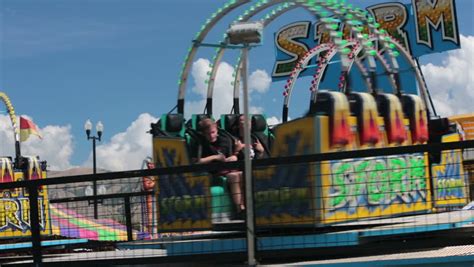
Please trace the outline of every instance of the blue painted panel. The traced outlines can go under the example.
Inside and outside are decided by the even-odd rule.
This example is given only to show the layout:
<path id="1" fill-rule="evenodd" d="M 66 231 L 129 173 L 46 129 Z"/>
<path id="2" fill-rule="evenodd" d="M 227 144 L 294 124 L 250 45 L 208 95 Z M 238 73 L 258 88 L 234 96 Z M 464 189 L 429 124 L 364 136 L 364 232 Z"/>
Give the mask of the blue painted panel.
<path id="1" fill-rule="evenodd" d="M 90 240 L 86 239 L 69 239 L 65 240 L 58 240 L 42 241 L 41 244 L 42 247 L 54 246 L 65 245 L 70 245 L 84 243 L 86 243 Z M 0 251 L 5 250 L 10 250 L 21 249 L 32 248 L 32 243 L 30 242 L 23 242 L 19 243 L 7 244 L 0 245 Z"/>

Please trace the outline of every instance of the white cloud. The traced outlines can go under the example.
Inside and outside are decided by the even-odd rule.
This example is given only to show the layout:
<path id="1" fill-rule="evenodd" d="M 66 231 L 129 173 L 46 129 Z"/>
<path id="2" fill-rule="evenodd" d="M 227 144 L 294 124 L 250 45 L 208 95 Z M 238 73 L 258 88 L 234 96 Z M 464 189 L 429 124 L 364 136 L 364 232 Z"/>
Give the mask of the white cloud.
<path id="1" fill-rule="evenodd" d="M 150 123 L 158 121 L 156 118 L 147 113 L 143 113 L 123 132 L 117 134 L 112 137 L 109 143 L 97 146 L 96 150 L 97 156 L 97 160 L 101 162 L 100 167 L 107 170 L 113 171 L 117 171 L 137 169 L 141 168 L 142 161 L 148 156 L 152 155 L 152 136 L 147 132 L 150 128 Z M 92 166 L 92 155 L 90 155 L 88 159 L 83 165 Z"/>
<path id="2" fill-rule="evenodd" d="M 249 113 L 252 114 L 263 114 L 264 109 L 262 108 L 264 107 L 258 107 L 252 106 L 250 107 L 249 108 Z"/>
<path id="3" fill-rule="evenodd" d="M 213 94 L 213 113 L 215 118 L 217 118 L 222 114 L 227 114 L 231 111 L 233 103 L 233 87 L 232 83 L 235 78 L 231 76 L 235 68 L 226 62 L 221 62 L 217 71 Z M 185 115 L 188 119 L 191 114 L 203 113 L 206 102 L 208 84 L 205 82 L 208 78 L 207 72 L 211 71 L 210 65 L 210 61 L 207 59 L 200 58 L 193 63 L 191 74 L 194 80 L 194 84 L 192 91 L 200 97 L 201 99 L 194 101 L 186 101 Z M 263 70 L 255 70 L 249 77 L 249 88 L 252 93 L 259 93 L 261 94 L 267 92 L 270 86 L 271 80 L 270 76 Z M 257 106 L 251 106 L 250 109 L 262 113 L 264 108 Z"/>
<path id="4" fill-rule="evenodd" d="M 72 167 L 70 162 L 73 151 L 73 138 L 70 125 L 65 126 L 49 125 L 41 129 L 38 124 L 38 129 L 42 136 L 42 140 L 32 134 L 26 142 L 21 142 L 21 155 L 29 155 L 40 156 L 40 160 L 46 160 L 48 164 L 48 169 L 53 170 L 64 170 Z M 15 156 L 14 135 L 9 117 L 5 115 L 0 115 L 0 151 L 2 156 Z"/>
<path id="5" fill-rule="evenodd" d="M 421 67 L 434 102 L 435 108 L 440 115 L 445 116 L 474 112 L 474 106 L 472 102 L 474 99 L 474 77 L 473 73 L 474 69 L 474 36 L 461 36 L 461 49 L 448 52 L 447 56 L 440 67 L 430 63 Z"/>
<path id="6" fill-rule="evenodd" d="M 205 82 L 208 78 L 207 72 L 208 73 L 212 69 L 208 66 L 210 65 L 210 61 L 206 59 L 201 58 L 199 59 L 193 63 L 191 71 L 191 76 L 193 77 L 195 85 L 192 89 L 193 92 L 196 93 L 202 97 L 205 98 L 207 93 L 207 85 Z"/>
<path id="7" fill-rule="evenodd" d="M 225 62 L 221 62 L 218 68 L 215 81 L 213 95 L 213 113 L 216 119 L 221 114 L 230 113 L 233 102 L 233 86 L 231 83 L 233 80 L 232 74 L 234 70 L 232 66 Z M 192 91 L 200 96 L 202 99 L 195 101 L 188 101 L 186 109 L 185 108 L 187 118 L 191 114 L 202 113 L 206 103 L 208 84 L 204 82 L 208 79 L 207 73 L 212 69 L 209 67 L 210 61 L 206 59 L 201 58 L 193 63 L 191 74 L 194 79 L 195 84 Z"/>
<path id="8" fill-rule="evenodd" d="M 255 90 L 259 93 L 263 93 L 267 92 L 270 87 L 271 83 L 271 78 L 268 73 L 264 70 L 257 69 L 257 70 L 252 73 L 249 78 L 249 88 L 251 92 Z"/>
<path id="9" fill-rule="evenodd" d="M 279 118 L 275 116 L 271 116 L 273 117 L 268 117 L 267 120 L 266 119 L 268 125 L 272 127 L 273 126 L 275 126 L 282 123 L 282 118 Z M 292 120 L 291 117 L 288 117 L 288 121 L 291 121 Z"/>
<path id="10" fill-rule="evenodd" d="M 15 153 L 14 148 L 14 135 L 10 120 L 10 118 L 6 115 L 0 115 L 0 155 L 5 156 L 14 156 Z"/>

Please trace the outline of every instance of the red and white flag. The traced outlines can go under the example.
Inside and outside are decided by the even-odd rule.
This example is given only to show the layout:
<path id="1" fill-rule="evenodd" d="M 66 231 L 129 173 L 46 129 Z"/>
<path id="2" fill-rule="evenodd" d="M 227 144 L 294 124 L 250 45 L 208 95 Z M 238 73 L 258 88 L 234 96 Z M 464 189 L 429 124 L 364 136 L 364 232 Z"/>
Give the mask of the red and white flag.
<path id="1" fill-rule="evenodd" d="M 42 139 L 42 137 L 38 130 L 37 126 L 29 119 L 25 117 L 21 116 L 20 117 L 20 141 L 22 142 L 26 141 L 29 137 L 31 135 L 35 135 Z"/>

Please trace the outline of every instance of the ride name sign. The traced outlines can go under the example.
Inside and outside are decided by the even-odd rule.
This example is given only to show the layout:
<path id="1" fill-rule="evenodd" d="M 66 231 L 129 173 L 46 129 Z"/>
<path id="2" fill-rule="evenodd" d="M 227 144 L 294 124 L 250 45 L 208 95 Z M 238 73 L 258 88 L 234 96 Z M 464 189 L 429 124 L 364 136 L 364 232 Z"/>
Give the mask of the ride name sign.
<path id="1" fill-rule="evenodd" d="M 388 34 L 394 38 L 396 42 L 402 45 L 411 57 L 415 58 L 432 53 L 442 52 L 460 48 L 460 41 L 454 0 L 412 0 L 411 4 L 406 5 L 396 2 L 386 2 L 367 7 L 367 11 L 373 16 L 382 29 L 386 30 Z M 276 52 L 276 59 L 272 74 L 273 81 L 287 79 L 297 64 L 312 48 L 324 43 L 330 42 L 330 34 L 324 27 L 322 22 L 299 21 L 284 26 L 277 31 L 274 36 Z M 417 94 L 413 71 L 402 71 L 410 70 L 410 66 L 403 57 L 397 57 L 400 66 L 401 80 L 405 92 Z M 321 83 L 321 88 L 337 88 L 331 85 L 337 84 L 341 69 L 339 64 L 334 64 L 326 71 L 324 79 Z M 352 71 L 351 76 L 354 89 L 365 88 L 360 72 Z M 339 23 L 339 28 L 335 31 L 342 31 L 344 39 L 351 39 L 350 26 Z M 388 79 L 380 77 L 380 88 L 390 88 Z M 313 68 L 308 68 L 299 75 L 304 76 L 312 75 L 317 71 Z M 315 56 L 307 65 L 317 65 L 319 56 Z M 377 68 L 377 73 L 383 76 L 383 68 Z M 336 62 L 341 59 L 336 55 L 331 61 Z M 366 24 L 363 33 L 369 33 Z"/>
<path id="2" fill-rule="evenodd" d="M 0 239 L 5 238 L 18 238 L 31 236 L 31 231 L 30 204 L 28 191 L 24 188 L 8 189 L 0 190 Z M 40 179 L 47 175 L 38 168 L 30 168 L 31 166 L 38 165 L 38 161 L 33 162 L 29 159 L 27 166 L 26 178 L 23 172 L 14 172 L 12 163 L 10 158 L 2 157 L 0 160 L 0 182 L 4 183 L 9 182 L 20 181 L 25 179 Z M 38 192 L 38 206 L 40 230 L 42 235 L 46 235 L 51 234 L 53 230 L 51 224 L 49 213 L 49 202 L 46 187 L 42 187 Z"/>

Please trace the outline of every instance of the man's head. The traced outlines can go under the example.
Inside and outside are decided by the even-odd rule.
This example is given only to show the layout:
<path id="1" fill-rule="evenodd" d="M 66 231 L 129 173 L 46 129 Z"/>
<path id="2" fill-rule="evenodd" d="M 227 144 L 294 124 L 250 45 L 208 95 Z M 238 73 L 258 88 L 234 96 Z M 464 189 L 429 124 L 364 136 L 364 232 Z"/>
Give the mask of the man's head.
<path id="1" fill-rule="evenodd" d="M 199 122 L 199 128 L 202 133 L 208 141 L 212 143 L 216 141 L 217 140 L 218 132 L 217 126 L 215 122 L 211 119 L 207 118 L 202 120 Z"/>
<path id="2" fill-rule="evenodd" d="M 245 123 L 245 115 L 240 115 L 239 118 L 239 129 L 243 131 Z M 251 124 L 249 119 L 249 128 L 251 131 Z"/>

